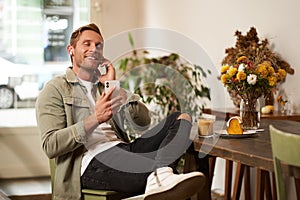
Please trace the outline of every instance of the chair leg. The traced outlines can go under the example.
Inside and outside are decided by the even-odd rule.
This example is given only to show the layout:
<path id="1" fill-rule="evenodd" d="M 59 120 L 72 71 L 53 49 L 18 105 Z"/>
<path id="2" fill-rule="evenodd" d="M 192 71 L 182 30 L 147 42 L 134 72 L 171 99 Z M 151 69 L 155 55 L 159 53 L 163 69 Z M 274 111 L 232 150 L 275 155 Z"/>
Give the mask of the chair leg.
<path id="1" fill-rule="evenodd" d="M 297 200 L 300 200 L 300 179 L 298 178 L 294 178 L 295 185 L 296 189 Z"/>

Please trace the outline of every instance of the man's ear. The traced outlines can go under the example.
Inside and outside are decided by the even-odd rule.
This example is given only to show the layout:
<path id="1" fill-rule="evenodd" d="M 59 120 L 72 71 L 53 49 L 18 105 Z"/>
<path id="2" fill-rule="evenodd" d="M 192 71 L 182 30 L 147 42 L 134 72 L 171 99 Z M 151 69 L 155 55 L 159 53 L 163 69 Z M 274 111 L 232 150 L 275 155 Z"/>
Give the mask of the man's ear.
<path id="1" fill-rule="evenodd" d="M 68 51 L 70 56 L 73 56 L 73 52 L 74 54 L 73 50 L 74 51 L 72 46 L 70 44 L 67 48 Z"/>

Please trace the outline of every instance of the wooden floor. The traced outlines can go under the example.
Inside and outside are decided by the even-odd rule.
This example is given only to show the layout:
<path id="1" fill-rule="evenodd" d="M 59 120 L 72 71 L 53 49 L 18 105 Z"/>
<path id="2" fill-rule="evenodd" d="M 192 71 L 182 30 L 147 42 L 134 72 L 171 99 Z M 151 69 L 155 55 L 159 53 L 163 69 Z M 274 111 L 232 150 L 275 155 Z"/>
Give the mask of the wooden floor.
<path id="1" fill-rule="evenodd" d="M 0 200 L 51 200 L 51 182 L 50 177 L 41 177 L 37 178 L 31 178 L 9 179 L 0 179 Z"/>
<path id="2" fill-rule="evenodd" d="M 9 197 L 1 191 L 0 192 L 0 200 L 51 200 L 51 194 L 42 194 L 26 195 L 17 195 L 9 196 Z"/>
<path id="3" fill-rule="evenodd" d="M 33 195 L 17 196 L 10 196 L 9 199 L 14 200 L 51 200 L 51 194 L 43 194 L 39 195 Z"/>
<path id="4" fill-rule="evenodd" d="M 3 198 L 1 198 L 2 196 L 0 195 L 0 199 L 3 200 L 51 200 L 51 194 L 43 194 L 39 195 L 35 195 L 19 196 L 12 196 L 8 198 L 9 197 Z M 224 196 L 220 194 L 213 193 L 212 196 L 212 200 L 223 200 L 224 198 Z"/>
<path id="5" fill-rule="evenodd" d="M 12 181 L 13 180 L 6 181 L 0 180 L 0 200 L 51 200 L 50 187 L 48 182 L 47 184 L 47 179 L 39 179 L 37 180 L 30 180 L 26 181 L 22 180 L 18 180 Z M 225 199 L 223 194 L 219 194 L 220 191 L 214 191 L 213 189 L 212 194 L 212 200 L 221 200 Z M 34 183 L 37 182 L 42 182 L 40 185 L 38 190 L 36 190 L 38 186 Z M 30 187 L 25 187 L 24 184 L 31 185 Z M 36 193 L 32 193 L 33 189 L 30 188 L 33 187 Z M 4 190 L 2 189 L 6 189 L 6 191 Z"/>

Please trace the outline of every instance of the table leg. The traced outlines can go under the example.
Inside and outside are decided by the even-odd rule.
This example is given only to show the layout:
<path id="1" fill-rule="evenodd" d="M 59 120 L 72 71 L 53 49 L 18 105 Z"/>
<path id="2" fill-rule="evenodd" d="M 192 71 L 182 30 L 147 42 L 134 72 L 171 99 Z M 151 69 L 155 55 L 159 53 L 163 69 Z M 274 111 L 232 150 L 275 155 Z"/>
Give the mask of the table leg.
<path id="1" fill-rule="evenodd" d="M 193 153 L 187 151 L 184 156 L 184 161 L 183 172 L 185 173 L 195 171 L 197 170 L 197 166 L 196 161 L 194 154 L 191 154 Z"/>
<path id="2" fill-rule="evenodd" d="M 226 164 L 225 181 L 225 190 L 224 194 L 225 200 L 230 200 L 231 198 L 231 194 L 232 178 L 232 171 L 233 161 L 227 160 L 226 159 Z"/>
<path id="3" fill-rule="evenodd" d="M 257 194 L 256 198 L 259 200 L 264 199 L 264 191 L 266 194 L 266 199 L 272 199 L 272 196 L 271 185 L 269 172 L 261 169 L 257 169 Z"/>
<path id="4" fill-rule="evenodd" d="M 236 172 L 236 174 L 234 186 L 233 195 L 232 199 L 234 200 L 238 200 L 240 197 L 240 192 L 241 190 L 243 177 L 244 173 L 245 165 L 241 164 L 242 163 L 237 163 Z"/>
<path id="5" fill-rule="evenodd" d="M 244 186 L 244 190 L 245 200 L 251 200 L 251 194 L 250 179 L 250 168 L 249 166 L 245 166 L 245 171 Z"/>
<path id="6" fill-rule="evenodd" d="M 206 178 L 206 183 L 204 186 L 204 188 L 195 195 L 192 198 L 192 199 L 211 200 L 211 185 L 210 178 L 207 172 L 202 171 L 199 166 L 200 165 L 205 168 L 207 168 L 205 166 L 210 169 L 209 162 L 209 158 L 207 157 L 202 158 L 198 158 L 198 152 L 192 151 L 186 151 L 184 158 L 185 159 L 184 168 L 183 172 L 186 173 L 194 171 L 199 171 L 199 170 L 205 174 Z"/>
<path id="7" fill-rule="evenodd" d="M 217 158 L 213 156 L 209 158 L 209 175 L 210 183 L 212 184 L 214 173 L 216 159 Z"/>
<path id="8" fill-rule="evenodd" d="M 256 178 L 257 183 L 256 194 L 256 198 L 257 200 L 261 200 L 264 199 L 264 186 L 263 182 L 264 180 L 262 170 L 258 168 L 257 171 L 257 180 Z"/>
<path id="9" fill-rule="evenodd" d="M 265 189 L 266 195 L 266 199 L 271 200 L 272 200 L 272 192 L 271 188 L 270 175 L 269 171 L 267 171 L 263 170 L 264 175 L 265 173 L 264 178 L 265 179 L 264 182 Z"/>

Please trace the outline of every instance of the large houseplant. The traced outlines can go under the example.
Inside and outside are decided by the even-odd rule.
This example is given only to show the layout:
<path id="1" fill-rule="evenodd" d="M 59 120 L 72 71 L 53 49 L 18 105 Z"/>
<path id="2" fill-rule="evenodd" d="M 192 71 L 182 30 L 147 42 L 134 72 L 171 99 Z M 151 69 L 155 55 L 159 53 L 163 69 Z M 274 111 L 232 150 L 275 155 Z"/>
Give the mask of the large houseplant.
<path id="1" fill-rule="evenodd" d="M 119 59 L 115 65 L 119 72 L 117 75 L 120 80 L 123 87 L 140 95 L 143 102 L 149 105 L 153 108 L 153 120 L 158 120 L 174 111 L 182 111 L 189 112 L 192 116 L 194 120 L 201 115 L 203 109 L 210 100 L 210 90 L 205 84 L 204 80 L 210 72 L 210 70 L 205 70 L 201 67 L 190 63 L 184 59 L 179 55 L 175 53 L 169 53 L 159 56 L 151 56 L 151 50 L 143 49 L 136 49 L 134 45 L 134 40 L 129 32 L 129 41 L 132 48 L 131 52 Z"/>

